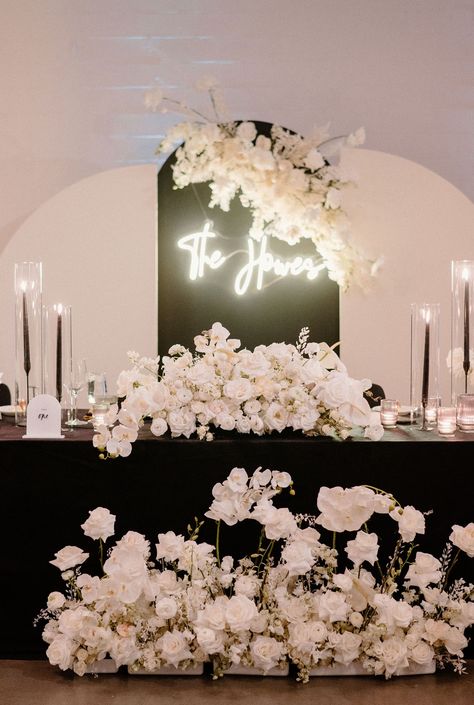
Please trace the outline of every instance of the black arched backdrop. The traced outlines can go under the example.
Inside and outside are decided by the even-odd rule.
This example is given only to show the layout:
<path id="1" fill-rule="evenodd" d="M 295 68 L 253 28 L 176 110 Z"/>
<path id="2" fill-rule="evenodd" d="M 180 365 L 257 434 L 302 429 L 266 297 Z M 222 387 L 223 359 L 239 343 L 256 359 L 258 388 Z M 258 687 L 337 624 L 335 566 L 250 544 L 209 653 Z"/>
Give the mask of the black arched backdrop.
<path id="1" fill-rule="evenodd" d="M 162 166 L 158 176 L 158 348 L 161 355 L 166 354 L 171 345 L 178 343 L 191 347 L 194 336 L 219 321 L 248 348 L 273 342 L 295 342 L 302 326 L 310 326 L 312 341 L 334 343 L 339 340 L 339 286 L 328 279 L 325 268 L 311 281 L 305 272 L 278 278 L 273 271 L 265 272 L 259 281 L 257 263 L 261 255 L 262 244 L 253 241 L 249 244 L 250 213 L 235 196 L 228 212 L 208 207 L 211 193 L 207 183 L 190 185 L 182 189 L 174 188 L 172 169 L 176 157 L 174 152 Z M 284 262 L 298 257 L 318 259 L 318 255 L 310 240 L 292 246 L 270 237 L 265 250 Z M 271 127 L 269 123 L 255 122 L 258 133 L 269 135 Z"/>

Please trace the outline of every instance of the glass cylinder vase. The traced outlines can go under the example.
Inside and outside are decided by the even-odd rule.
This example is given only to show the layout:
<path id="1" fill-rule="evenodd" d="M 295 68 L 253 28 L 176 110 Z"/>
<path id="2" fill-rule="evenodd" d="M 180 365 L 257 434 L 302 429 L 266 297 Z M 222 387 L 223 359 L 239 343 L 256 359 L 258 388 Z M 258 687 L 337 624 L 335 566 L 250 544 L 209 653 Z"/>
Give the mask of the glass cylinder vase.
<path id="1" fill-rule="evenodd" d="M 26 425 L 26 409 L 29 402 L 33 397 L 43 392 L 42 333 L 42 264 L 38 262 L 21 262 L 14 265 L 15 311 L 15 411 L 16 423 L 20 425 Z"/>
<path id="2" fill-rule="evenodd" d="M 44 392 L 53 396 L 64 406 L 63 402 L 67 399 L 66 388 L 67 376 L 72 355 L 71 306 L 58 303 L 43 307 L 43 337 L 44 353 L 43 357 L 44 383 Z"/>
<path id="3" fill-rule="evenodd" d="M 429 430 L 433 427 L 428 421 L 426 412 L 431 400 L 439 398 L 439 369 L 440 365 L 439 350 L 439 324 L 440 304 L 433 304 L 423 303 L 411 305 L 411 356 L 410 379 L 410 405 L 415 408 L 421 419 L 421 430 Z"/>
<path id="4" fill-rule="evenodd" d="M 461 260 L 452 262 L 451 328 L 451 348 L 448 355 L 448 364 L 451 374 L 451 394 L 452 404 L 455 405 L 459 394 L 474 394 L 474 307 L 473 303 L 474 291 L 474 260 Z"/>

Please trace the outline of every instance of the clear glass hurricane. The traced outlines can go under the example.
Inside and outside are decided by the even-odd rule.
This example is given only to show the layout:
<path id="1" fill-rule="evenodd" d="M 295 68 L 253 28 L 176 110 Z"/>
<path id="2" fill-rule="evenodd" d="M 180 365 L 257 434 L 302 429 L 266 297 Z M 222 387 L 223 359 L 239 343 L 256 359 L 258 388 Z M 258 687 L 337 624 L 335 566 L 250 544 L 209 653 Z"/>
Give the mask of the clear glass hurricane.
<path id="1" fill-rule="evenodd" d="M 65 386 L 70 398 L 70 415 L 65 424 L 69 426 L 79 426 L 86 425 L 87 422 L 77 418 L 77 399 L 79 394 L 85 387 L 87 383 L 87 367 L 85 359 L 72 359 Z"/>

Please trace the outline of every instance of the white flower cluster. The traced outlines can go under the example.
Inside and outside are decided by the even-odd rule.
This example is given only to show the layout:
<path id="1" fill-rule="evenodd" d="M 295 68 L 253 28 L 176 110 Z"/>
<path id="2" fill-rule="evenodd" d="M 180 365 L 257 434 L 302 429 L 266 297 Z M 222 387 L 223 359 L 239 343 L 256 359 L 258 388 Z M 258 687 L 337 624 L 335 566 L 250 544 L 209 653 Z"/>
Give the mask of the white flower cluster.
<path id="1" fill-rule="evenodd" d="M 244 468 L 234 468 L 224 482 L 214 485 L 212 505 L 205 515 L 217 523 L 216 546 L 197 541 L 202 522 L 188 527 L 189 539 L 171 531 L 160 533 L 153 551 L 144 536 L 129 530 L 109 551 L 103 562 L 103 542 L 113 534 L 115 517 L 105 508 L 96 508 L 82 526 L 86 535 L 99 541 L 102 572 L 100 578 L 81 571 L 89 555 L 73 545 L 60 550 L 51 563 L 60 569 L 67 586 L 65 592 L 53 592 L 40 616 L 47 620 L 43 634 L 50 663 L 81 675 L 108 655 L 119 665 L 152 671 L 163 666 L 183 669 L 211 661 L 215 678 L 234 664 L 252 666 L 264 673 L 285 665 L 287 658 L 296 666 L 299 680 L 307 681 L 312 669 L 321 665 L 358 663 L 369 673 L 389 678 L 414 664 L 424 665 L 436 661 L 441 667 L 449 663 L 462 673 L 464 648 L 468 645 L 464 632 L 474 621 L 474 587 L 459 579 L 451 583 L 449 577 L 461 551 L 474 557 L 474 524 L 453 526 L 450 541 L 441 558 L 414 549 L 413 539 L 425 531 L 424 514 L 410 506 L 401 507 L 391 495 L 368 486 L 321 488 L 317 501 L 319 516 L 295 515 L 287 508 L 274 506 L 274 497 L 293 485 L 289 473 L 257 469 L 250 477 Z M 230 525 L 251 519 L 261 526 L 258 549 L 237 560 L 228 555 L 220 559 L 220 522 Z M 367 525 L 374 513 L 393 518 L 399 534 L 394 551 L 383 569 L 379 562 L 379 541 L 376 533 L 370 533 Z M 316 525 L 332 532 L 332 547 L 323 542 Z M 347 540 L 338 536 L 346 531 L 353 536 Z M 453 545 L 459 549 L 452 558 Z"/>
<path id="2" fill-rule="evenodd" d="M 372 386 L 370 380 L 353 380 L 336 354 L 327 344 L 305 343 L 296 346 L 284 343 L 258 346 L 252 351 L 246 349 L 238 350 L 241 341 L 229 338 L 229 331 L 219 323 L 214 323 L 211 329 L 195 337 L 196 354 L 179 345 L 174 345 L 158 367 L 157 360 L 139 359 L 135 353 L 131 356 L 133 367 L 119 374 L 117 395 L 125 397 L 120 410 L 112 408 L 107 423 L 119 422 L 110 433 L 107 425 L 99 426 L 93 440 L 95 446 L 110 456 L 128 455 L 145 416 L 151 418 L 151 432 L 157 436 L 170 432 L 172 437 L 198 435 L 200 439 L 213 440 L 211 428 L 261 435 L 291 429 L 309 435 L 321 435 L 344 439 L 365 429 L 365 437 L 376 441 L 384 434 L 378 418 L 374 419 L 363 393 Z"/>
<path id="3" fill-rule="evenodd" d="M 272 125 L 270 138 L 259 133 L 253 122 L 223 122 L 217 117 L 216 86 L 211 85 L 208 90 L 214 109 L 214 117 L 210 119 L 185 105 L 169 99 L 158 90 L 148 93 L 146 105 L 155 111 L 160 104 L 190 116 L 194 119 L 173 126 L 159 147 L 158 152 L 168 152 L 175 144 L 182 143 L 176 152 L 176 162 L 173 168 L 174 182 L 179 189 L 194 183 L 209 183 L 211 194 L 209 206 L 228 211 L 231 201 L 237 196 L 242 205 L 250 210 L 252 218 L 250 236 L 259 242 L 265 234 L 293 245 L 305 239 L 311 241 L 320 255 L 330 277 L 345 289 L 353 282 L 364 287 L 376 271 L 379 263 L 368 259 L 351 244 L 348 219 L 342 207 L 344 189 L 354 184 L 353 175 L 344 172 L 341 166 L 329 163 L 327 152 L 336 157 L 344 144 L 354 147 L 366 141 L 363 127 L 347 137 L 330 140 L 326 128 L 317 128 L 309 138 L 294 134 L 277 125 Z"/>

